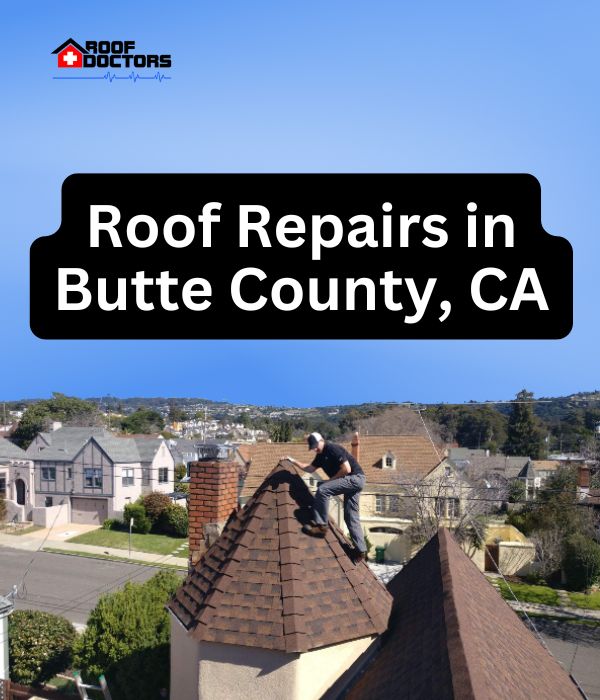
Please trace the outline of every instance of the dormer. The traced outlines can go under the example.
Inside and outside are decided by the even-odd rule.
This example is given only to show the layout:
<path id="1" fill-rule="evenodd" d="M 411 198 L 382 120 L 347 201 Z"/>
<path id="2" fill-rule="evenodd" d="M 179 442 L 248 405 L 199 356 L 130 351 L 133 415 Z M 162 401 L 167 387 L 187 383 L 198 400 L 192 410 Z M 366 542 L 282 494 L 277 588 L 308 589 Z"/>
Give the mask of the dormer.
<path id="1" fill-rule="evenodd" d="M 396 458 L 392 451 L 388 451 L 383 455 L 382 460 L 382 469 L 396 469 Z"/>

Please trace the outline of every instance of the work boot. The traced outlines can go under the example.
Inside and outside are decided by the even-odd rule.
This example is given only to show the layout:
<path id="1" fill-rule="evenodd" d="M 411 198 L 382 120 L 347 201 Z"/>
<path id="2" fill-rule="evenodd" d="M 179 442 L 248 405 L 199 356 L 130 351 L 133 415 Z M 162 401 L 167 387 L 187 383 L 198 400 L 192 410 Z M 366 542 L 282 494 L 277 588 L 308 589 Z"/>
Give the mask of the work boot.
<path id="1" fill-rule="evenodd" d="M 314 523 L 312 520 L 310 523 L 303 525 L 302 530 L 305 534 L 316 537 L 324 538 L 327 532 L 327 526 Z"/>
<path id="2" fill-rule="evenodd" d="M 358 563 L 361 561 L 368 561 L 367 551 L 362 551 L 355 548 L 351 551 L 350 556 L 354 563 Z"/>

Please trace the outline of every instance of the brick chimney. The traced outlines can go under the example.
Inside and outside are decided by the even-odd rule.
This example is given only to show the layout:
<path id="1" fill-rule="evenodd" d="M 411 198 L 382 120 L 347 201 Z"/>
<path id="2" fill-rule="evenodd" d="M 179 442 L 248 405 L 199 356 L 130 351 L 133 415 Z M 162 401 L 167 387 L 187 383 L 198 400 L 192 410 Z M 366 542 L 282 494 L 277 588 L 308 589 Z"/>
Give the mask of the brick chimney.
<path id="1" fill-rule="evenodd" d="M 354 433 L 351 444 L 351 451 L 353 456 L 357 462 L 360 462 L 360 448 L 359 435 L 358 431 Z"/>
<path id="2" fill-rule="evenodd" d="M 215 460 L 194 462 L 190 464 L 190 484 L 188 505 L 189 511 L 189 551 L 190 565 L 194 566 L 219 535 L 232 512 L 238 505 L 238 466 L 236 462 Z"/>
<path id="3" fill-rule="evenodd" d="M 584 465 L 580 465 L 578 468 L 577 489 L 578 495 L 580 500 L 585 499 L 589 493 L 590 481 L 590 470 L 588 466 Z"/>

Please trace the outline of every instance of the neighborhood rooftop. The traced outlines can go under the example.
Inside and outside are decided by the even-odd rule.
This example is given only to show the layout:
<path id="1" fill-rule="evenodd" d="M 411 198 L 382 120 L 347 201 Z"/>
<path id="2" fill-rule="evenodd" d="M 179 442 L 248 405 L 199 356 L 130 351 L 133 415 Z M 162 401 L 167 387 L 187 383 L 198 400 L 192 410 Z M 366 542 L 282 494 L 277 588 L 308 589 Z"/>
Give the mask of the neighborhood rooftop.
<path id="1" fill-rule="evenodd" d="M 348 545 L 341 531 L 332 525 L 324 539 L 311 538 L 301 533 L 301 526 L 311 518 L 313 498 L 296 468 L 286 461 L 282 463 L 268 475 L 247 505 L 230 519 L 221 536 L 194 569 L 170 605 L 171 610 L 188 630 L 194 639 L 293 652 L 300 652 L 381 633 L 386 629 L 392 598 L 365 563 L 353 564 L 348 555 Z"/>
<path id="2" fill-rule="evenodd" d="M 555 700 L 581 700 L 581 695 L 573 681 L 481 574 L 446 529 L 441 530 L 388 585 L 394 600 L 388 631 L 383 635 L 381 648 L 374 659 L 346 696 L 348 700 L 385 700 L 392 696 L 396 698 L 435 698 L 439 700 L 459 700 L 482 699 L 490 700 L 548 698 Z"/>
<path id="3" fill-rule="evenodd" d="M 358 444 L 359 461 L 365 473 L 369 487 L 375 485 L 395 484 L 400 480 L 407 481 L 424 478 L 441 460 L 431 442 L 426 436 L 414 435 L 394 435 L 384 436 L 370 435 L 360 436 Z M 306 443 L 258 443 L 238 448 L 239 454 L 249 466 L 241 497 L 249 496 L 253 493 L 281 457 L 288 455 L 303 462 L 311 462 L 315 455 L 307 451 Z M 396 461 L 396 469 L 383 468 L 382 460 L 387 453 L 391 453 Z M 352 453 L 352 442 L 344 442 L 343 447 Z"/>

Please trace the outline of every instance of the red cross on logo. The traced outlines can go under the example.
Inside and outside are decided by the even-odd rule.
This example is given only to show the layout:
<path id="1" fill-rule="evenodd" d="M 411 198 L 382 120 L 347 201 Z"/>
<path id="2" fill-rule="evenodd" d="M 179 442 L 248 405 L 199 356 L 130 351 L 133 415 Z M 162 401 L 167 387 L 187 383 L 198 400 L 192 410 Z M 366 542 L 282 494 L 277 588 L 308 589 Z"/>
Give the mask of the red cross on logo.
<path id="1" fill-rule="evenodd" d="M 58 53 L 58 68 L 82 68 L 82 53 L 76 48 L 69 44 L 63 50 Z"/>

